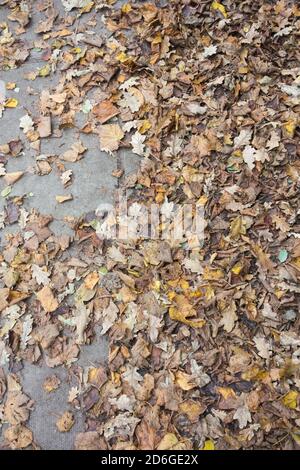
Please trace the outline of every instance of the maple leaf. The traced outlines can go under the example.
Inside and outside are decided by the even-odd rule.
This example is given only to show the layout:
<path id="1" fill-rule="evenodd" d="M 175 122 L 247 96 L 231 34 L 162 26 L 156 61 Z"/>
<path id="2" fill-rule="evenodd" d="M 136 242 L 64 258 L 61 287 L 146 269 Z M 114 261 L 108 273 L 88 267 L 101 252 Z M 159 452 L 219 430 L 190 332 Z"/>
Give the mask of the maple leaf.
<path id="1" fill-rule="evenodd" d="M 271 353 L 272 347 L 270 343 L 265 337 L 261 336 L 255 336 L 253 339 L 253 340 L 258 351 L 259 356 L 265 359 L 269 359 Z"/>
<path id="2" fill-rule="evenodd" d="M 33 127 L 34 123 L 31 117 L 27 114 L 20 118 L 20 128 L 22 128 L 24 133 L 27 134 L 28 132 L 33 130 Z"/>
<path id="3" fill-rule="evenodd" d="M 69 411 L 67 411 L 62 414 L 62 416 L 57 420 L 56 425 L 56 426 L 60 433 L 61 432 L 68 432 L 73 426 L 75 422 L 73 414 Z"/>

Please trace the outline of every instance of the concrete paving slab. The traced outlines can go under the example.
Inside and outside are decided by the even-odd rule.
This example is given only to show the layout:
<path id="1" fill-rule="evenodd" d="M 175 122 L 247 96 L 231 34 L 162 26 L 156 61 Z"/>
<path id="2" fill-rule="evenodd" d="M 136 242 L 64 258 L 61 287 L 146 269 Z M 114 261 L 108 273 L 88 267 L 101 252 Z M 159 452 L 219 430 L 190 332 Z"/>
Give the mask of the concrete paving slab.
<path id="1" fill-rule="evenodd" d="M 0 82 L 16 82 L 18 91 L 7 91 L 7 97 L 15 97 L 20 101 L 16 109 L 6 109 L 0 122 L 0 146 L 18 137 L 24 142 L 24 149 L 21 155 L 15 158 L 10 157 L 6 167 L 8 172 L 25 171 L 24 176 L 14 184 L 10 196 L 25 196 L 24 207 L 28 210 L 35 209 L 44 214 L 53 215 L 54 221 L 50 228 L 58 234 L 71 232 L 64 222 L 64 217 L 72 216 L 79 217 L 86 213 L 93 211 L 102 203 L 112 203 L 114 196 L 114 192 L 118 185 L 118 180 L 111 175 L 120 163 L 126 175 L 136 169 L 140 158 L 127 151 L 120 151 L 118 158 L 100 151 L 97 137 L 80 134 L 80 139 L 87 150 L 80 161 L 65 164 L 66 169 L 71 169 L 73 173 L 73 184 L 65 189 L 54 162 L 50 174 L 43 176 L 36 174 L 37 152 L 30 148 L 19 126 L 21 117 L 28 113 L 34 118 L 40 115 L 37 106 L 39 95 L 43 89 L 55 89 L 59 79 L 59 72 L 52 76 L 29 81 L 24 78 L 25 74 L 36 70 L 44 65 L 40 52 L 36 49 L 23 65 L 17 69 L 0 72 Z M 63 367 L 51 369 L 44 365 L 33 365 L 25 362 L 20 373 L 25 392 L 36 402 L 30 417 L 29 426 L 33 431 L 36 443 L 43 449 L 72 449 L 76 433 L 82 431 L 84 426 L 83 417 L 79 410 L 75 414 L 75 424 L 70 432 L 61 434 L 57 430 L 55 424 L 62 412 L 66 411 L 67 397 L 72 381 L 68 370 Z M 94 364 L 104 364 L 108 355 L 108 346 L 105 338 L 97 334 L 93 344 L 82 348 L 77 364 L 84 368 Z M 52 136 L 41 140 L 41 155 L 51 154 L 58 155 L 62 153 L 78 140 L 78 129 L 64 129 L 61 137 Z M 34 10 L 30 26 L 21 36 L 22 40 L 31 44 L 41 37 L 33 32 L 35 27 L 44 15 Z M 61 386 L 54 392 L 46 395 L 42 386 L 45 378 L 54 373 L 61 379 Z M 96 15 L 97 26 L 93 28 L 98 36 L 105 38 L 109 34 L 102 25 L 100 12 Z M 13 31 L 17 25 L 8 20 L 9 9 L 5 6 L 0 6 L 0 22 L 7 22 Z M 74 196 L 72 200 L 59 205 L 54 197 L 70 193 Z M 18 230 L 18 226 L 14 224 L 2 231 L 1 237 L 3 245 L 5 234 Z M 54 4 L 63 18 L 66 14 L 59 0 L 54 0 Z M 75 117 L 78 124 L 82 125 L 87 117 L 81 113 Z M 81 21 L 88 21 L 94 14 L 92 13 L 79 20 L 77 26 L 79 27 Z M 0 196 L 0 212 L 6 204 L 6 199 Z M 0 192 L 8 185 L 0 177 Z M 1 437 L 0 444 L 4 442 Z"/>

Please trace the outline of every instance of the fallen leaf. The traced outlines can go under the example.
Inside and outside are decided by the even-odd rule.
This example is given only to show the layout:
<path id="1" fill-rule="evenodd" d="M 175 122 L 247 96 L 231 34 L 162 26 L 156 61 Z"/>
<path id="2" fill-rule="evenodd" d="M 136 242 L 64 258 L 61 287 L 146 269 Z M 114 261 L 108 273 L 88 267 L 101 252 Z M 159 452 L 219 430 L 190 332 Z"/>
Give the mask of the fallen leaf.
<path id="1" fill-rule="evenodd" d="M 110 152 L 117 150 L 119 147 L 121 139 L 124 137 L 124 133 L 118 124 L 107 124 L 100 126 L 99 130 L 100 146 L 100 150 L 112 153 Z"/>
<path id="2" fill-rule="evenodd" d="M 57 420 L 56 425 L 56 426 L 60 433 L 61 432 L 69 432 L 70 430 L 73 426 L 75 422 L 74 417 L 72 413 L 68 411 L 65 411 L 61 417 Z"/>
<path id="3" fill-rule="evenodd" d="M 69 195 L 57 195 L 55 198 L 57 202 L 61 204 L 62 203 L 72 200 L 73 198 L 72 194 L 67 194 Z"/>
<path id="4" fill-rule="evenodd" d="M 98 121 L 102 124 L 106 123 L 108 121 L 119 114 L 118 108 L 110 101 L 106 100 L 96 105 L 92 108 L 93 113 Z"/>
<path id="5" fill-rule="evenodd" d="M 7 174 L 3 178 L 8 185 L 11 185 L 18 181 L 24 174 L 24 172 L 22 171 L 17 171 L 19 172 L 5 173 Z"/>
<path id="6" fill-rule="evenodd" d="M 58 302 L 55 298 L 50 287 L 46 286 L 45 286 L 36 294 L 37 298 L 41 303 L 42 306 L 45 311 L 50 313 L 54 311 L 58 308 L 59 303 Z"/>

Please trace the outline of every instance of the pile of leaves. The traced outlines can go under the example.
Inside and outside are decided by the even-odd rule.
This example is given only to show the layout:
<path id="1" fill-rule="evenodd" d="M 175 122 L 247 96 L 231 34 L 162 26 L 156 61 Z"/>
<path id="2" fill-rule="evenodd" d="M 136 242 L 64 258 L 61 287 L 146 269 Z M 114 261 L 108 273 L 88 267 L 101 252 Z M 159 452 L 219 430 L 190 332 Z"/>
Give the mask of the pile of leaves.
<path id="1" fill-rule="evenodd" d="M 61 0 L 67 14 L 61 18 L 51 0 L 34 2 L 45 18 L 36 31 L 40 39 L 33 45 L 41 49 L 45 66 L 28 74 L 28 81 L 59 74 L 59 83 L 52 89 L 44 89 L 39 98 L 39 117 L 24 115 L 20 124 L 25 138 L 1 146 L 1 173 L 7 184 L 3 226 L 19 223 L 19 230 L 9 235 L 1 252 L 0 330 L 0 359 L 3 369 L 0 378 L 1 420 L 9 425 L 3 433 L 11 448 L 34 446 L 34 435 L 26 424 L 34 403 L 23 393 L 18 374 L 24 361 L 56 367 L 62 365 L 74 371 L 79 385 L 70 389 L 66 411 L 56 425 L 61 432 L 68 432 L 74 424 L 72 408 L 84 411 L 86 430 L 75 438 L 76 449 L 294 449 L 300 441 L 300 377 L 299 298 L 300 258 L 299 211 L 300 9 L 297 1 L 180 0 L 124 3 L 117 7 L 114 1 Z M 65 221 L 74 229 L 74 237 L 54 235 L 49 227 L 51 216 L 27 210 L 25 197 L 9 198 L 9 189 L 22 174 L 5 173 L 5 164 L 27 145 L 39 152 L 40 139 L 76 125 L 76 115 L 81 112 L 87 117 L 84 125 L 78 129 L 79 138 L 65 154 L 37 159 L 37 173 L 46 174 L 55 165 L 60 169 L 63 185 L 72 188 L 72 170 L 66 170 L 64 162 L 76 163 L 86 151 L 80 140 L 80 133 L 98 135 L 100 149 L 117 156 L 119 149 L 128 149 L 141 157 L 140 170 L 126 178 L 121 168 L 115 175 L 119 180 L 118 196 L 129 193 L 129 212 L 137 216 L 142 206 L 160 205 L 165 215 L 186 204 L 205 210 L 204 239 L 199 239 L 188 226 L 183 241 L 143 237 L 143 216 L 139 222 L 141 237 L 134 239 L 103 239 L 98 235 L 104 220 L 96 213 Z M 19 23 L 15 35 L 2 23 L 0 39 L 0 63 L 3 70 L 11 69 L 30 59 L 31 49 L 22 44 L 22 32 L 30 27 L 31 1 L 1 1 L 11 8 L 10 20 Z M 98 330 L 109 339 L 109 357 L 106 365 L 81 369 L 76 364 L 81 345 L 92 343 Z M 93 20 L 101 16 L 109 33 L 105 40 L 92 34 Z M 46 394 L 60 386 L 54 374 L 44 385 Z M 5 113 L 17 103 L 10 97 L 2 106 Z M 107 217 L 106 222 L 110 228 L 120 221 Z M 165 228 L 163 219 L 156 228 L 160 236 Z M 77 22 L 80 16 L 92 13 L 88 21 Z"/>

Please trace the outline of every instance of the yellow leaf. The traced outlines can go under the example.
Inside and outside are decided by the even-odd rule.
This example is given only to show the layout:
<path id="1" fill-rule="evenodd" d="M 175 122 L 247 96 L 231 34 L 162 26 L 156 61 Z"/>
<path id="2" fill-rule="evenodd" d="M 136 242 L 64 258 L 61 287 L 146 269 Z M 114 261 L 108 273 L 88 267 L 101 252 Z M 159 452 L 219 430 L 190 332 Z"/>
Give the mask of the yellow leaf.
<path id="1" fill-rule="evenodd" d="M 6 101 L 5 106 L 5 107 L 10 108 L 16 108 L 18 104 L 18 100 L 14 98 L 10 98 Z"/>
<path id="2" fill-rule="evenodd" d="M 204 195 L 200 197 L 197 202 L 197 205 L 201 206 L 205 206 L 206 202 L 208 201 L 208 197 Z"/>
<path id="3" fill-rule="evenodd" d="M 40 69 L 39 68 L 39 73 L 38 73 L 40 77 L 45 77 L 49 75 L 51 70 L 50 66 L 51 65 L 47 64 L 45 66 Z"/>
<path id="4" fill-rule="evenodd" d="M 287 407 L 291 409 L 295 409 L 297 408 L 297 404 L 298 392 L 294 391 L 291 391 L 285 395 L 282 400 L 282 403 Z"/>
<path id="5" fill-rule="evenodd" d="M 206 407 L 206 406 L 192 400 L 189 400 L 179 404 L 180 411 L 188 416 L 188 419 L 192 422 L 196 422 L 201 414 L 205 411 Z"/>
<path id="6" fill-rule="evenodd" d="M 284 124 L 284 127 L 289 137 L 293 137 L 297 126 L 297 122 L 294 120 L 290 120 Z"/>
<path id="7" fill-rule="evenodd" d="M 116 55 L 116 59 L 120 62 L 123 63 L 127 61 L 128 59 L 127 55 L 122 51 L 123 52 L 121 52 Z"/>
<path id="8" fill-rule="evenodd" d="M 151 45 L 152 44 L 153 45 L 158 44 L 162 42 L 162 37 L 160 32 L 158 32 L 152 41 Z"/>
<path id="9" fill-rule="evenodd" d="M 228 15 L 225 8 L 220 2 L 214 1 L 213 0 L 211 7 L 212 9 L 220 11 L 225 18 L 229 17 L 228 16 Z"/>
<path id="10" fill-rule="evenodd" d="M 148 119 L 144 120 L 143 120 L 139 128 L 138 127 L 138 131 L 142 134 L 143 134 L 148 130 L 151 128 L 151 124 Z"/>
<path id="11" fill-rule="evenodd" d="M 202 276 L 204 280 L 219 280 L 224 278 L 224 274 L 222 270 L 218 269 L 209 269 L 207 266 L 204 270 L 203 275 L 204 276 Z"/>
<path id="12" fill-rule="evenodd" d="M 175 383 L 183 390 L 187 391 L 192 389 L 196 387 L 197 386 L 195 382 L 191 381 L 193 380 L 193 376 L 187 374 L 181 371 L 177 371 L 175 375 Z"/>
<path id="13" fill-rule="evenodd" d="M 233 141 L 230 134 L 225 134 L 224 137 L 224 143 L 227 145 L 233 145 Z"/>
<path id="14" fill-rule="evenodd" d="M 239 237 L 240 235 L 244 235 L 246 234 L 246 230 L 244 221 L 242 217 L 239 216 L 232 220 L 232 221 L 230 225 L 230 236 L 235 239 Z"/>
<path id="15" fill-rule="evenodd" d="M 160 442 L 157 448 L 157 450 L 169 450 L 173 448 L 178 442 L 178 440 L 175 434 L 171 433 L 167 433 Z"/>
<path id="16" fill-rule="evenodd" d="M 292 433 L 291 434 L 293 438 L 297 444 L 298 445 L 300 446 L 300 429 L 299 431 Z"/>
<path id="17" fill-rule="evenodd" d="M 206 440 L 202 449 L 203 450 L 208 451 L 215 450 L 214 442 L 212 440 L 208 439 L 209 440 Z"/>
<path id="18" fill-rule="evenodd" d="M 200 328 L 204 326 L 206 320 L 200 319 L 190 320 L 189 317 L 196 316 L 197 312 L 189 302 L 187 298 L 183 295 L 178 295 L 174 293 L 169 293 L 168 296 L 174 301 L 175 305 L 169 308 L 169 315 L 172 320 L 181 322 L 189 326 L 196 328 Z"/>
<path id="19" fill-rule="evenodd" d="M 205 289 L 205 297 L 207 301 L 210 301 L 215 295 L 214 288 L 213 290 L 212 286 L 208 285 Z"/>
<path id="20" fill-rule="evenodd" d="M 89 13 L 93 7 L 94 6 L 94 2 L 92 1 L 88 3 L 87 2 L 87 6 L 86 4 L 82 9 L 81 7 L 81 11 L 80 9 L 81 13 Z"/>
<path id="21" fill-rule="evenodd" d="M 249 70 L 247 66 L 241 66 L 240 68 L 239 66 L 238 72 L 241 74 L 247 74 Z"/>
<path id="22" fill-rule="evenodd" d="M 229 399 L 230 398 L 236 398 L 236 395 L 233 389 L 229 387 L 217 387 L 218 394 L 219 392 L 225 400 Z"/>
<path id="23" fill-rule="evenodd" d="M 121 9 L 122 12 L 126 14 L 130 12 L 132 9 L 132 8 L 131 4 L 127 3 L 123 5 Z"/>
<path id="24" fill-rule="evenodd" d="M 243 268 L 243 264 L 241 262 L 237 262 L 232 268 L 231 270 L 234 274 L 239 275 Z"/>

